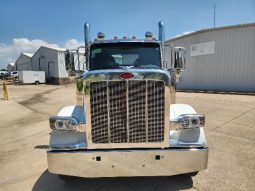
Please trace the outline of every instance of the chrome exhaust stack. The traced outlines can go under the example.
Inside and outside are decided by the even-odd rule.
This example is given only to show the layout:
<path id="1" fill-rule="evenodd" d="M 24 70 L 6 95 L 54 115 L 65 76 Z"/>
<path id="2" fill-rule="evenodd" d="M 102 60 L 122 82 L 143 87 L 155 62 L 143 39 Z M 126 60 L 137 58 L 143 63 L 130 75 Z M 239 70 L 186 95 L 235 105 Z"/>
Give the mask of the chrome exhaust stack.
<path id="1" fill-rule="evenodd" d="M 164 23 L 161 21 L 159 21 L 158 24 L 159 29 L 159 33 L 158 37 L 159 41 L 163 42 L 161 43 L 164 44 L 165 38 L 165 32 Z"/>
<path id="2" fill-rule="evenodd" d="M 85 48 L 85 52 L 84 57 L 85 55 L 86 70 L 88 69 L 88 59 L 89 43 L 91 42 L 90 35 L 90 25 L 87 21 L 84 25 L 84 32 Z"/>
<path id="3" fill-rule="evenodd" d="M 85 47 L 87 47 L 90 41 L 90 25 L 87 21 L 84 25 L 84 33 L 85 43 Z"/>
<path id="4" fill-rule="evenodd" d="M 165 49 L 164 45 L 165 41 L 165 32 L 164 23 L 161 21 L 159 21 L 158 24 L 159 30 L 158 39 L 161 43 L 162 47 L 161 45 L 162 53 L 162 66 L 163 68 L 167 68 L 167 66 L 165 58 Z"/>

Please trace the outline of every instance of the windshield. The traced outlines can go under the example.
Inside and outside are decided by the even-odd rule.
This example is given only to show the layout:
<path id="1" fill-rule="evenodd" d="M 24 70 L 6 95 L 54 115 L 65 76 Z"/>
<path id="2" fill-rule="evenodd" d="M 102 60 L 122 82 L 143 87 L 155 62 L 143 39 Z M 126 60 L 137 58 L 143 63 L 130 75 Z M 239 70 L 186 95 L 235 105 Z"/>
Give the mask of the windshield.
<path id="1" fill-rule="evenodd" d="M 91 45 L 90 50 L 90 70 L 111 69 L 116 69 L 129 67 L 131 68 L 135 68 L 156 69 L 161 68 L 160 47 L 158 43 L 137 43 L 131 42 L 133 43 L 124 42 L 126 43 L 115 43 L 95 44 Z"/>

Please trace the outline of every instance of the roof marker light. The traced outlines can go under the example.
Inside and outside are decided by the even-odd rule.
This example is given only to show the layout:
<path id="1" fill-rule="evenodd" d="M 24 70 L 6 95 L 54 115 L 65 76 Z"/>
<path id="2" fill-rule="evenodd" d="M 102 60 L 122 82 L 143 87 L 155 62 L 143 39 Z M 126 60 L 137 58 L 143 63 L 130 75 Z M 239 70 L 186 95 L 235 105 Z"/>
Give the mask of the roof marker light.
<path id="1" fill-rule="evenodd" d="M 100 32 L 97 34 L 97 39 L 99 40 L 103 40 L 105 37 L 104 33 Z"/>
<path id="2" fill-rule="evenodd" d="M 145 34 L 145 39 L 149 39 L 148 40 L 153 38 L 153 36 L 152 32 L 147 31 Z"/>

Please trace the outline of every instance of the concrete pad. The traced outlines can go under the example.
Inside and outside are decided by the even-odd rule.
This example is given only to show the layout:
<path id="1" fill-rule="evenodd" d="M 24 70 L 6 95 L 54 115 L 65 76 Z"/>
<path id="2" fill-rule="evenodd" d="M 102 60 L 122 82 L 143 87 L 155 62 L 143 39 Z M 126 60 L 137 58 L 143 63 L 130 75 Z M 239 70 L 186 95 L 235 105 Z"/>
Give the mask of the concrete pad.
<path id="1" fill-rule="evenodd" d="M 206 114 L 206 122 L 205 131 L 207 140 L 209 147 L 209 161 L 208 168 L 192 178 L 182 175 L 167 177 L 142 177 L 120 178 L 78 179 L 73 180 L 68 183 L 64 182 L 56 175 L 50 174 L 47 170 L 47 166 L 46 151 L 48 146 L 50 130 L 48 126 L 48 116 L 56 114 L 61 107 L 74 104 L 75 102 L 75 84 L 67 86 L 61 86 L 41 85 L 37 86 L 31 85 L 22 86 L 14 85 L 9 85 L 11 101 L 6 101 L 0 100 L 0 113 L 1 117 L 0 130 L 0 190 L 6 191 L 21 190 L 46 191 L 57 190 L 78 190 L 125 190 L 195 190 L 254 190 L 255 186 L 254 180 L 255 178 L 255 142 L 254 138 L 255 132 L 254 126 L 255 114 L 255 96 L 219 94 L 191 93 L 177 92 L 177 102 L 191 104 L 197 111 Z"/>

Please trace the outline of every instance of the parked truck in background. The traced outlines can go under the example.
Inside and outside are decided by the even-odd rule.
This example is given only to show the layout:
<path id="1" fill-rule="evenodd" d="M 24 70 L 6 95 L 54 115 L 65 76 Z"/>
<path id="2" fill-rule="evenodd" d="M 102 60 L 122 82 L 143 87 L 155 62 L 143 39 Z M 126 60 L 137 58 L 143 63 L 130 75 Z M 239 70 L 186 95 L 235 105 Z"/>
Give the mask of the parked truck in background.
<path id="1" fill-rule="evenodd" d="M 167 176 L 187 173 L 191 175 L 207 168 L 208 154 L 204 131 L 205 116 L 196 112 L 189 104 L 175 104 L 176 82 L 185 66 L 185 50 L 181 47 L 173 47 L 164 43 L 164 27 L 163 22 L 159 22 L 159 36 L 156 40 L 150 32 L 146 32 L 145 39 L 128 38 L 124 37 L 120 39 L 116 37 L 112 40 L 106 40 L 103 33 L 98 33 L 97 37 L 93 43 L 90 39 L 90 26 L 88 22 L 84 25 L 86 57 L 86 70 L 81 78 L 77 80 L 77 105 L 68 106 L 61 109 L 57 116 L 52 116 L 49 120 L 51 130 L 49 148 L 47 155 L 49 172 L 56 174 L 65 179 L 71 176 L 88 177 L 118 177 L 141 176 Z"/>

